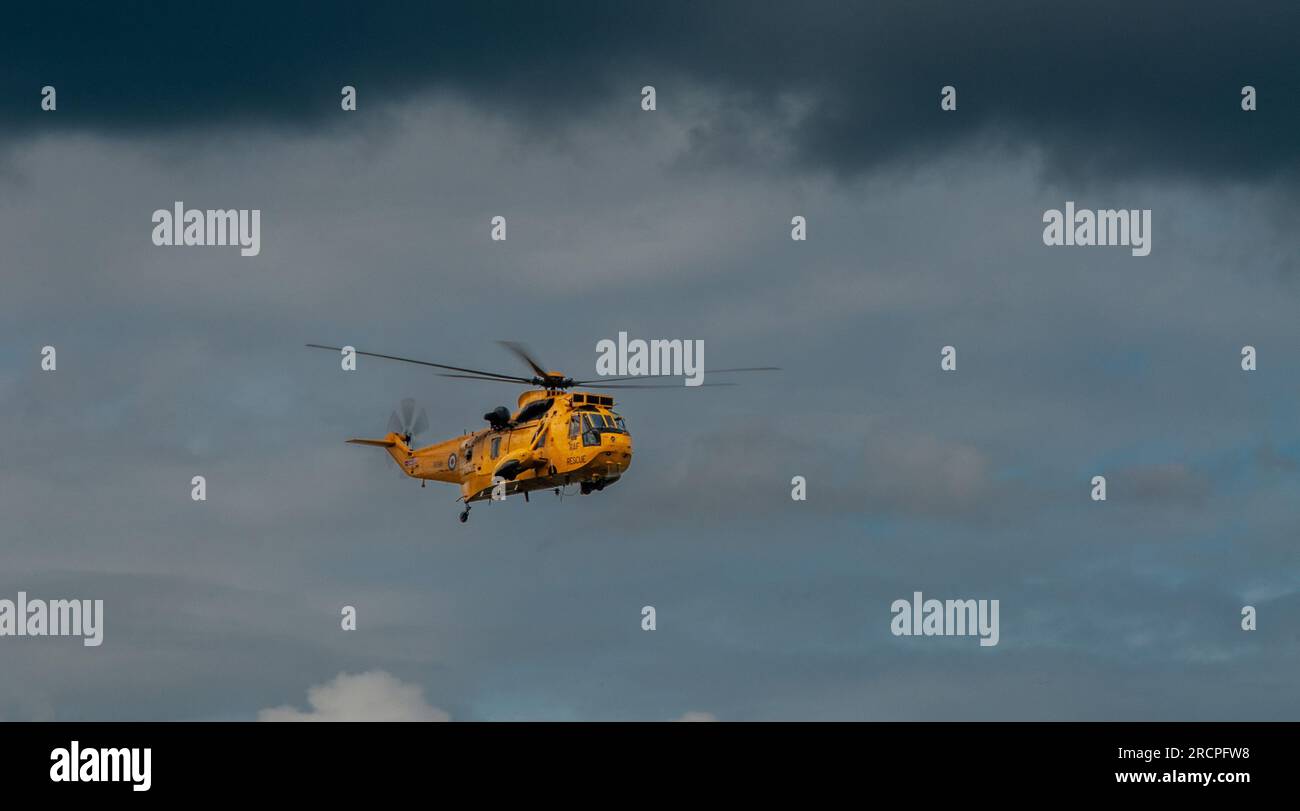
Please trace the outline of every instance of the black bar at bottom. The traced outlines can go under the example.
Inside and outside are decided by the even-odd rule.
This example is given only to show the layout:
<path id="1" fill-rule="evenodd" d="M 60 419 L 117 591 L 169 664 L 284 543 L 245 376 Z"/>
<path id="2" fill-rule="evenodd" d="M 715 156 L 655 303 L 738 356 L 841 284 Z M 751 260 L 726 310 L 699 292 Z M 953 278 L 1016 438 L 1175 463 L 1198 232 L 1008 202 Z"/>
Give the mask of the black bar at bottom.
<path id="1" fill-rule="evenodd" d="M 1300 742 L 1300 723 L 1045 723 L 802 723 L 508 724 L 0 723 L 0 777 L 6 790 L 82 799 L 147 797 L 257 799 L 273 796 L 337 800 L 349 796 L 374 799 L 402 791 L 449 803 L 460 788 L 485 801 L 595 796 L 612 802 L 657 798 L 676 801 L 707 794 L 766 799 L 849 790 L 858 798 L 893 787 L 921 796 L 1040 798 L 1047 796 L 1185 796 L 1190 792 L 1221 801 L 1257 791 L 1287 792 Z"/>

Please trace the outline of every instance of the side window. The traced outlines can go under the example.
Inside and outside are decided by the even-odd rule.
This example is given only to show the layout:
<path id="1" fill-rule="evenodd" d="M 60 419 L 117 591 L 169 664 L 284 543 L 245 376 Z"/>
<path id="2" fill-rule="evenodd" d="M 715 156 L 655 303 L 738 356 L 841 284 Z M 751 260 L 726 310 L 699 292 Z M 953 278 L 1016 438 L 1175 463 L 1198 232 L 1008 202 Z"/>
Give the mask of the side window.
<path id="1" fill-rule="evenodd" d="M 546 442 L 547 427 L 544 423 L 539 429 L 537 439 L 532 448 L 536 450 L 544 447 Z"/>
<path id="2" fill-rule="evenodd" d="M 499 454 L 499 448 L 501 439 L 500 435 L 492 438 L 490 455 L 492 459 L 496 459 Z"/>
<path id="3" fill-rule="evenodd" d="M 579 415 L 575 414 L 571 417 L 569 428 L 569 436 L 571 439 L 577 437 L 580 432 L 580 419 Z"/>

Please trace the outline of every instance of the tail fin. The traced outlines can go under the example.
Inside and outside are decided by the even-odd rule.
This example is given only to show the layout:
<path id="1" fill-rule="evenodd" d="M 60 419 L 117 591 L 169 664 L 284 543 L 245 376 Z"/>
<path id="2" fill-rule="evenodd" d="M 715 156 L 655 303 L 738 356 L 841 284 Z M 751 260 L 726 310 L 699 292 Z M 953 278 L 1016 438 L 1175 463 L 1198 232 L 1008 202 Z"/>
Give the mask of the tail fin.
<path id="1" fill-rule="evenodd" d="M 391 432 L 383 440 L 371 439 L 350 439 L 346 441 L 350 444 L 355 444 L 385 448 L 406 475 L 413 475 L 407 463 L 411 458 L 411 449 L 406 443 L 401 435 Z"/>

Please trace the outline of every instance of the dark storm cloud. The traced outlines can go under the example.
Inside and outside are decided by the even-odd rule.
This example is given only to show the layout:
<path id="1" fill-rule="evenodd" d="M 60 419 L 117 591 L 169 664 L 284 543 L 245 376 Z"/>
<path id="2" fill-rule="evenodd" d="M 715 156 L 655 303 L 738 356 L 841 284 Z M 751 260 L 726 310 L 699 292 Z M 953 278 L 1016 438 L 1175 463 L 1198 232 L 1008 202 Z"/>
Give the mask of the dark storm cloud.
<path id="1" fill-rule="evenodd" d="M 773 125 L 791 147 L 780 158 L 802 167 L 852 174 L 894 161 L 919 161 L 974 137 L 1010 148 L 1041 149 L 1050 172 L 1075 178 L 1159 174 L 1252 179 L 1294 170 L 1300 151 L 1300 88 L 1293 47 L 1300 33 L 1300 8 L 1287 2 L 1148 4 L 1105 2 L 1073 7 L 1028 2 L 805 4 L 694 3 L 619 4 L 574 2 L 542 4 L 223 4 L 219 7 L 120 5 L 55 11 L 39 5 L 11 12 L 0 38 L 0 121 L 10 135 L 50 128 L 38 108 L 38 89 L 52 83 L 60 90 L 57 126 L 123 133 L 247 125 L 293 128 L 316 127 L 338 111 L 339 87 L 352 83 L 371 109 L 429 90 L 453 91 L 474 103 L 545 126 L 567 126 L 595 107 L 612 104 L 636 111 L 642 84 L 657 85 L 661 109 L 674 106 L 691 85 L 717 89 L 729 100 L 695 130 L 690 147 L 707 160 L 771 161 L 773 155 L 749 142 L 757 120 Z M 958 87 L 959 112 L 940 113 L 939 89 L 948 83 Z M 1258 88 L 1260 109 L 1247 115 L 1240 110 L 1240 88 L 1247 83 Z"/>

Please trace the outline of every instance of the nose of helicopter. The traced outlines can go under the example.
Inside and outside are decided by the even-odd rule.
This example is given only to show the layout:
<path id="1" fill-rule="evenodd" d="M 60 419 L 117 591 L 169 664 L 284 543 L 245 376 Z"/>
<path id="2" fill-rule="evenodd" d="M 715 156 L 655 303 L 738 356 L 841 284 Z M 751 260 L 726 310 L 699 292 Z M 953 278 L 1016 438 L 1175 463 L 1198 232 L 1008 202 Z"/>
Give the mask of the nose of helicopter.
<path id="1" fill-rule="evenodd" d="M 608 432 L 603 434 L 601 455 L 609 476 L 620 476 L 630 465 L 633 449 L 630 434 Z"/>

